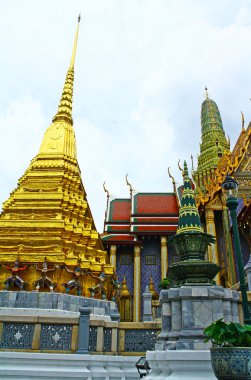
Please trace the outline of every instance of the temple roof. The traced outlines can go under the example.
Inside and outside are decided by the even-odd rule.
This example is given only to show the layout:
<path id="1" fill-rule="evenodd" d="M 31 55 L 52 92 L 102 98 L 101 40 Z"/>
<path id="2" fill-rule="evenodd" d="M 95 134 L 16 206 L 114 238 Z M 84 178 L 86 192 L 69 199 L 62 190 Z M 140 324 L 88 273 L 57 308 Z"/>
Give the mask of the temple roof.
<path id="1" fill-rule="evenodd" d="M 175 234 L 178 224 L 178 212 L 179 210 L 175 193 L 132 193 L 132 198 L 120 199 L 110 199 L 108 203 L 108 208 L 107 219 L 105 222 L 105 231 L 101 239 L 106 242 L 122 242 L 130 244 L 136 243 L 137 235 L 153 234 L 157 235 L 170 234 Z"/>
<path id="2" fill-rule="evenodd" d="M 241 197 L 246 205 L 249 205 L 251 201 L 251 122 L 246 130 L 242 129 L 234 147 L 232 152 L 228 151 L 224 153 L 223 157 L 219 161 L 213 176 L 209 182 L 205 184 L 206 192 L 203 194 L 199 194 L 197 200 L 198 205 L 204 206 L 217 195 L 216 194 L 222 190 L 221 185 L 224 180 L 227 173 L 234 176 L 239 185 L 238 197 Z"/>

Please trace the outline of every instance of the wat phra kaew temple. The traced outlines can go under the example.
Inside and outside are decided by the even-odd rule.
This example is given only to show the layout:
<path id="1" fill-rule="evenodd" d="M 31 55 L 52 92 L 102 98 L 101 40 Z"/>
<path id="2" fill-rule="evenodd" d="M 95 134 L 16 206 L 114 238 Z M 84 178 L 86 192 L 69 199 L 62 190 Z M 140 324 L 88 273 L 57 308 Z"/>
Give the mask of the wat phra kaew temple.
<path id="1" fill-rule="evenodd" d="M 75 136 L 73 126 L 72 109 L 75 59 L 79 28 L 78 22 L 72 54 L 57 112 L 45 133 L 39 151 L 4 204 L 0 219 L 0 369 L 1 378 L 15 379 L 16 370 L 23 379 L 58 378 L 58 361 L 63 360 L 66 364 L 61 369 L 60 379 L 71 378 L 73 371 L 76 378 L 110 378 L 111 372 L 118 379 L 137 378 L 134 355 L 141 355 L 162 345 L 162 350 L 170 347 L 169 336 L 165 329 L 173 315 L 165 314 L 170 300 L 164 299 L 159 304 L 160 291 L 166 277 L 170 277 L 171 287 L 168 298 L 177 293 L 177 302 L 182 303 L 183 292 L 179 290 L 184 286 L 191 302 L 203 298 L 201 315 L 197 316 L 200 325 L 199 348 L 203 347 L 202 325 L 213 320 L 216 314 L 227 320 L 239 321 L 238 306 L 239 275 L 232 235 L 232 227 L 221 187 L 227 173 L 239 182 L 238 209 L 238 222 L 244 266 L 249 260 L 251 243 L 251 123 L 246 127 L 243 119 L 239 137 L 232 151 L 226 137 L 220 113 L 216 103 L 207 94 L 201 109 L 201 140 L 197 169 L 193 168 L 190 178 L 186 162 L 181 168 L 184 184 L 178 188 L 169 170 L 173 185 L 173 192 L 153 193 L 136 192 L 126 177 L 130 195 L 125 199 L 112 198 L 107 190 L 107 206 L 105 214 L 104 230 L 101 236 L 97 231 L 86 196 L 77 159 Z M 193 278 L 179 270 L 193 261 L 193 252 L 179 254 L 180 244 L 183 232 L 186 236 L 201 236 L 206 242 L 201 250 Z M 199 347 L 195 338 L 192 342 L 178 340 L 183 333 L 181 325 L 176 332 L 174 347 Z M 13 360 L 21 365 L 28 359 L 33 373 L 21 375 L 13 364 Z M 212 308 L 214 297 L 221 298 L 221 304 L 228 302 L 230 310 L 228 314 L 222 308 L 215 314 Z M 211 269 L 206 277 L 200 278 L 201 267 Z M 26 351 L 36 353 L 47 352 L 46 356 L 26 356 Z M 77 354 L 60 359 L 55 353 Z M 89 354 L 100 354 L 95 363 Z M 120 354 L 119 359 L 111 359 L 116 354 Z M 205 295 L 205 288 L 212 290 Z M 190 325 L 192 331 L 198 327 Z M 50 372 L 46 372 L 50 361 Z M 83 354 L 86 360 L 78 358 Z M 207 356 L 205 363 L 210 363 Z"/>
<path id="2" fill-rule="evenodd" d="M 245 130 L 243 118 L 240 135 L 232 151 L 230 149 L 230 143 L 226 137 L 220 113 L 216 103 L 209 98 L 206 90 L 206 98 L 202 104 L 201 111 L 201 130 L 202 134 L 197 169 L 192 172 L 191 182 L 195 189 L 196 201 L 204 227 L 205 231 L 216 237 L 216 244 L 209 245 L 207 255 L 209 260 L 220 265 L 222 269 L 216 278 L 216 283 L 228 287 L 233 287 L 238 281 L 238 270 L 236 264 L 236 257 L 232 240 L 232 233 L 227 208 L 222 194 L 221 185 L 227 173 L 231 174 L 239 182 L 239 199 L 238 216 L 239 228 L 244 264 L 248 261 L 251 250 L 251 136 L 251 122 Z M 168 238 L 175 234 L 178 226 L 178 215 L 183 187 L 176 188 L 175 180 L 172 176 L 174 193 L 139 193 L 134 191 L 129 183 L 130 197 L 122 199 L 111 198 L 107 192 L 108 198 L 104 232 L 102 238 L 105 248 L 109 251 L 110 261 L 121 278 L 125 274 L 129 295 L 134 301 L 130 311 L 124 312 L 124 301 L 122 304 L 121 317 L 127 320 L 139 321 L 141 317 L 141 301 L 145 286 L 151 284 L 152 293 L 155 299 L 159 282 L 165 277 L 170 265 L 178 259 L 175 252 L 168 242 Z"/>

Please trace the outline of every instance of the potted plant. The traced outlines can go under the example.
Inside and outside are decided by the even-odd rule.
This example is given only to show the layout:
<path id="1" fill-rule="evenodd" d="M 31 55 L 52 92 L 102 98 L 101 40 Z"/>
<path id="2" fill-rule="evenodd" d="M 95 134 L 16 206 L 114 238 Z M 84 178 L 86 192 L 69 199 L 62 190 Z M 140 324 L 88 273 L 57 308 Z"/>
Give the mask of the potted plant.
<path id="1" fill-rule="evenodd" d="M 205 342 L 211 340 L 212 344 L 211 353 L 211 360 L 214 373 L 219 380 L 251 380 L 251 325 L 242 325 L 238 323 L 231 322 L 227 323 L 222 320 L 224 319 L 219 319 L 207 327 L 204 331 L 206 338 Z"/>

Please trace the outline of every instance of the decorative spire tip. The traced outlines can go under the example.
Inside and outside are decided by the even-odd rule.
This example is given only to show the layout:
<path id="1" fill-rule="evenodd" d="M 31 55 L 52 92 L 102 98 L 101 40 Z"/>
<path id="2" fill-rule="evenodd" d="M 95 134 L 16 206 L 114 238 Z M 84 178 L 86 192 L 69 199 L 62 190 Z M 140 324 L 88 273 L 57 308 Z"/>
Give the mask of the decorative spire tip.
<path id="1" fill-rule="evenodd" d="M 206 85 L 205 86 L 205 98 L 208 99 L 209 97 L 208 93 L 208 89 Z"/>

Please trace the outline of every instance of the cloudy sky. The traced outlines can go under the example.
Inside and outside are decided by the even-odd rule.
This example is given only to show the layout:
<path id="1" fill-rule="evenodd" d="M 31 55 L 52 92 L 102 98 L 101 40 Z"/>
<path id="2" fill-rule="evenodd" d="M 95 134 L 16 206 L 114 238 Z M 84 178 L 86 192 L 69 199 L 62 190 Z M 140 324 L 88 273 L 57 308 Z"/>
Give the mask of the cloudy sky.
<path id="1" fill-rule="evenodd" d="M 106 199 L 102 186 L 104 180 L 113 196 L 128 197 L 129 192 L 124 179 L 127 172 L 134 188 L 139 191 L 172 191 L 172 186 L 166 170 L 170 165 L 177 182 L 182 181 L 177 165 L 178 159 L 187 159 L 191 168 L 191 152 L 195 158 L 199 151 L 200 135 L 200 110 L 206 83 L 211 98 L 218 103 L 226 134 L 230 136 L 232 148 L 241 129 L 240 110 L 244 112 L 247 124 L 251 119 L 251 65 L 251 0 L 245 0 L 47 0 L 0 0 L 0 37 L 1 49 L 0 92 L 0 202 L 6 200 L 32 159 L 37 153 L 44 133 L 56 111 L 70 58 L 78 13 L 82 14 L 75 71 L 74 106 L 73 112 L 79 163 L 90 206 L 98 229 L 102 231 Z"/>

